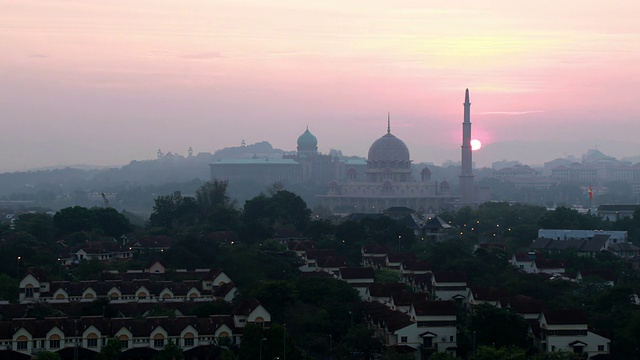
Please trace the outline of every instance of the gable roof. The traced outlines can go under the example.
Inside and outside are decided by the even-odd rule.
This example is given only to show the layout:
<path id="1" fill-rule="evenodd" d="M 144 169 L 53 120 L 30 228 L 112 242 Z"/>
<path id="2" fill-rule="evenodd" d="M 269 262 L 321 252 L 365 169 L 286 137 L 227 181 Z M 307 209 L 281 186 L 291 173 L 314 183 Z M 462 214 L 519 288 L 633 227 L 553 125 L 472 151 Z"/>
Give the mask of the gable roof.
<path id="1" fill-rule="evenodd" d="M 350 268 L 344 267 L 339 270 L 341 279 L 375 279 L 375 272 L 373 268 Z"/>
<path id="2" fill-rule="evenodd" d="M 442 301 L 438 300 L 426 300 L 424 301 L 418 301 L 413 303 L 413 308 L 415 312 L 416 316 L 441 315 L 457 315 L 457 307 L 455 301 L 451 300 Z"/>
<path id="3" fill-rule="evenodd" d="M 587 315 L 586 311 L 579 309 L 565 309 L 561 310 L 545 310 L 543 313 L 548 325 L 569 325 L 582 324 L 586 325 L 588 323 L 587 319 Z"/>

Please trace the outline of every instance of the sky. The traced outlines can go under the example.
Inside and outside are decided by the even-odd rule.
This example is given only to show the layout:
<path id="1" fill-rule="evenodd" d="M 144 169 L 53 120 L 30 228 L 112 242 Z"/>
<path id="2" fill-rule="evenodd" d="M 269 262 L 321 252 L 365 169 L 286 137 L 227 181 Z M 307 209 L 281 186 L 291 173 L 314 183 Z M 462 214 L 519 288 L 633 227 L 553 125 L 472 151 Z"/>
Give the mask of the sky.
<path id="1" fill-rule="evenodd" d="M 118 165 L 154 158 L 158 149 L 185 155 L 190 145 L 196 153 L 265 140 L 278 148 L 294 151 L 296 138 L 308 127 L 319 139 L 319 150 L 341 149 L 344 154 L 366 156 L 370 144 L 386 132 L 387 112 L 391 114 L 391 131 L 408 145 L 414 162 L 459 161 L 465 88 L 470 88 L 472 136 L 483 143 L 483 148 L 473 153 L 479 167 L 498 160 L 518 160 L 535 165 L 561 156 L 582 154 L 592 147 L 616 157 L 640 155 L 640 99 L 635 91 L 640 84 L 640 1 L 546 1 L 489 0 L 485 1 L 272 0 L 266 1 L 163 0 L 109 1 L 53 0 L 0 0 L 0 152 L 0 172 L 72 164 Z"/>

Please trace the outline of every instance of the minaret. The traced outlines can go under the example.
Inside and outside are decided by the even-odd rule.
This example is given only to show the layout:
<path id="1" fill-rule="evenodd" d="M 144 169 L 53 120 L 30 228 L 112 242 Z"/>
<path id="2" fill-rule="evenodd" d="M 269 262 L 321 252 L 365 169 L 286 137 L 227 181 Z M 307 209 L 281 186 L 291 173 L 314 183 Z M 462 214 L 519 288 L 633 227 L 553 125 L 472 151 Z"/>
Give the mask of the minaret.
<path id="1" fill-rule="evenodd" d="M 464 112 L 462 144 L 461 164 L 460 187 L 460 192 L 462 196 L 462 200 L 468 202 L 475 200 L 474 187 L 474 176 L 472 170 L 471 130 L 470 111 L 469 90 L 467 88 L 465 94 Z"/>

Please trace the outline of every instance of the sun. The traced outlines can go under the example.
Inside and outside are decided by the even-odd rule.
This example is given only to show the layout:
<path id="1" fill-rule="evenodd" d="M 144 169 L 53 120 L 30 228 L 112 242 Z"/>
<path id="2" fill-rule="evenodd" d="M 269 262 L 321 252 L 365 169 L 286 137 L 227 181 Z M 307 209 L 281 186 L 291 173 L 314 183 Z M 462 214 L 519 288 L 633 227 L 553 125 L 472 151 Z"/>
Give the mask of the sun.
<path id="1" fill-rule="evenodd" d="M 470 140 L 471 150 L 474 151 L 481 149 L 482 145 L 481 141 L 477 139 Z"/>

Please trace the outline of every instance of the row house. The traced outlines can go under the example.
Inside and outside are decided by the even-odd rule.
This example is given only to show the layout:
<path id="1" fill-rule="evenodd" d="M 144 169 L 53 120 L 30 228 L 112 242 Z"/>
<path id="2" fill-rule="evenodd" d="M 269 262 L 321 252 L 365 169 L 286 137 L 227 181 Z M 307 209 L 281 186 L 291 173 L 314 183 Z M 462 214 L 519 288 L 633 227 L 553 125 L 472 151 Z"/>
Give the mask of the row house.
<path id="1" fill-rule="evenodd" d="M 467 274 L 463 272 L 440 271 L 432 272 L 432 288 L 436 299 L 441 300 L 454 300 L 461 301 L 466 299 L 468 293 L 467 282 Z"/>
<path id="2" fill-rule="evenodd" d="M 630 243 L 616 243 L 618 244 L 613 244 L 608 247 L 608 250 L 619 257 L 625 260 L 629 267 L 636 270 L 640 268 L 640 247 Z"/>
<path id="3" fill-rule="evenodd" d="M 390 252 L 389 248 L 385 246 L 373 243 L 375 244 L 371 244 L 363 245 L 361 253 L 363 267 L 380 267 L 380 264 L 384 264 L 386 257 Z"/>
<path id="4" fill-rule="evenodd" d="M 545 259 L 543 254 L 532 251 L 528 252 L 518 252 L 514 253 L 509 261 L 511 264 L 523 272 L 533 274 L 541 273 L 546 274 L 565 274 L 565 268 L 564 264 L 561 260 L 553 259 Z M 564 240 L 570 242 L 573 240 Z M 543 239 L 547 241 L 551 239 Z"/>
<path id="5" fill-rule="evenodd" d="M 68 266 L 79 263 L 79 262 L 84 260 L 88 261 L 93 260 L 105 261 L 124 260 L 129 260 L 133 259 L 134 251 L 130 248 L 113 241 L 90 241 L 66 251 L 62 251 L 59 255 L 58 260 L 61 265 Z"/>
<path id="6" fill-rule="evenodd" d="M 255 299 L 241 303 L 231 315 L 217 315 L 206 318 L 199 318 L 191 316 L 134 318 L 114 318 L 108 319 L 101 316 L 75 318 L 60 317 L 46 318 L 41 320 L 32 318 L 18 318 L 6 321 L 0 321 L 0 348 L 6 352 L 34 356 L 43 351 L 61 352 L 76 348 L 83 350 L 84 358 L 93 358 L 110 339 L 114 338 L 120 341 L 124 357 L 133 354 L 144 354 L 141 358 L 151 358 L 170 341 L 178 345 L 183 351 L 186 357 L 198 347 L 214 345 L 219 339 L 228 338 L 232 344 L 240 344 L 244 327 L 248 324 L 256 324 L 268 328 L 271 323 L 270 314 Z"/>
<path id="7" fill-rule="evenodd" d="M 541 333 L 541 340 L 540 338 L 541 349 L 545 352 L 567 351 L 585 358 L 590 358 L 602 354 L 609 354 L 610 350 L 610 340 L 604 336 L 595 332 L 588 327 L 587 315 L 584 310 L 570 309 L 550 311 L 544 311 L 540 316 L 539 321 Z"/>
<path id="8" fill-rule="evenodd" d="M 369 267 L 361 268 L 346 268 L 340 268 L 337 273 L 338 279 L 346 282 L 358 291 L 361 299 L 363 300 L 368 297 L 368 287 L 375 282 L 375 273 L 374 269 Z"/>
<path id="9" fill-rule="evenodd" d="M 380 340 L 386 346 L 392 348 L 399 348 L 412 350 L 414 359 L 426 358 L 436 352 L 445 352 L 455 357 L 457 348 L 456 341 L 457 308 L 454 301 L 430 301 L 418 299 L 411 304 L 408 312 L 394 310 L 383 304 L 376 302 L 365 302 L 364 311 L 369 327 L 374 330 L 374 336 Z"/>
<path id="10" fill-rule="evenodd" d="M 50 281 L 43 273 L 36 271 L 28 271 L 22 278 L 19 284 L 19 299 L 20 303 L 35 302 L 51 302 L 92 301 L 99 298 L 106 298 L 116 302 L 141 301 L 201 301 L 212 300 L 221 298 L 227 301 L 232 301 L 238 291 L 229 278 L 221 269 L 198 269 L 194 271 L 180 271 L 165 273 L 165 269 L 161 262 L 155 262 L 145 271 L 132 271 L 124 273 L 110 272 L 103 273 L 104 280 L 99 280 L 75 282 L 61 281 Z"/>

